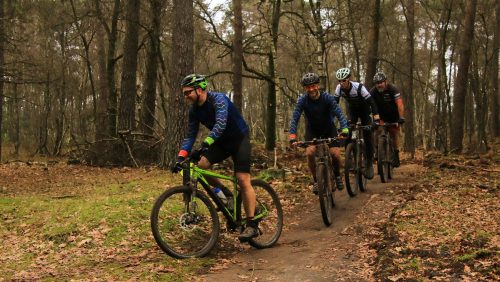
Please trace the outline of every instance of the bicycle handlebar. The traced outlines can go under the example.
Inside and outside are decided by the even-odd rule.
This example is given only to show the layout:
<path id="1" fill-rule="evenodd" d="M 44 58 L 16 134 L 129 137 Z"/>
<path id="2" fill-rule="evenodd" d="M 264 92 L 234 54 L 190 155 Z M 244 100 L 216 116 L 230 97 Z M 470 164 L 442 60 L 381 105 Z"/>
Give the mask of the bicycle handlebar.
<path id="1" fill-rule="evenodd" d="M 331 143 L 343 140 L 338 137 L 332 137 L 334 138 L 329 138 L 315 139 L 308 141 L 298 141 L 296 146 L 304 148 L 310 145 L 316 145 L 324 143 L 330 144 Z"/>
<path id="2" fill-rule="evenodd" d="M 399 127 L 400 125 L 399 123 L 395 122 L 391 123 L 387 123 L 376 125 L 378 126 L 385 127 L 383 128 L 395 127 Z"/>
<path id="3" fill-rule="evenodd" d="M 351 131 L 358 129 L 364 130 L 368 131 L 373 129 L 372 128 L 375 126 L 369 125 L 364 125 L 354 124 L 350 126 Z"/>

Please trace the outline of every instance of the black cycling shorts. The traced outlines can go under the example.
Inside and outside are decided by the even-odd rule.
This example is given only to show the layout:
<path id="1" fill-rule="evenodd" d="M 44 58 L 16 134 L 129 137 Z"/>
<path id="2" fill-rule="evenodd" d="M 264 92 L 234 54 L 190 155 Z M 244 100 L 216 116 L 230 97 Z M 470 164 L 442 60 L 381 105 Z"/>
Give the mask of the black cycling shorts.
<path id="1" fill-rule="evenodd" d="M 245 136 L 238 140 L 231 142 L 218 142 L 219 140 L 215 141 L 209 148 L 208 151 L 204 154 L 205 156 L 211 164 L 219 163 L 220 162 L 231 156 L 234 164 L 234 171 L 239 172 L 250 173 L 250 161 L 251 147 L 249 139 L 249 134 L 246 134 Z"/>

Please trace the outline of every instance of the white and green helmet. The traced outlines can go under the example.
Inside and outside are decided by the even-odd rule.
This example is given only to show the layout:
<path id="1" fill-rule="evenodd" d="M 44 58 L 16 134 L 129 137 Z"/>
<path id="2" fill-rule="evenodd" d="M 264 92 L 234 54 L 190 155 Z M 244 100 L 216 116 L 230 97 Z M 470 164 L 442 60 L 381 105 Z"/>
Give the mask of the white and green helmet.
<path id="1" fill-rule="evenodd" d="M 349 68 L 345 67 L 343 68 L 341 68 L 336 71 L 336 78 L 339 80 L 343 80 L 349 78 L 351 76 L 351 72 Z"/>

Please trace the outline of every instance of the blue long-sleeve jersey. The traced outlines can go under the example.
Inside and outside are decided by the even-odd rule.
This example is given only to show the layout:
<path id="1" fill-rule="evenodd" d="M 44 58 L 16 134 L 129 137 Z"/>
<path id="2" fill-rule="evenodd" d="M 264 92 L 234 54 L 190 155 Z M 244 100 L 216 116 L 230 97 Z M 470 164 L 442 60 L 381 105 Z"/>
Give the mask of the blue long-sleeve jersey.
<path id="1" fill-rule="evenodd" d="M 184 150 L 190 152 L 195 141 L 198 133 L 200 122 L 211 131 L 208 137 L 210 137 L 215 141 L 230 141 L 241 138 L 248 133 L 248 127 L 243 118 L 234 105 L 224 93 L 211 92 L 207 92 L 207 100 L 201 106 L 195 105 L 192 106 L 189 112 L 189 121 L 187 134 L 181 146 L 181 150 Z"/>
<path id="2" fill-rule="evenodd" d="M 339 120 L 341 128 L 347 128 L 348 124 L 344 114 L 332 95 L 326 92 L 320 92 L 320 97 L 316 100 L 310 99 L 307 93 L 306 93 L 299 97 L 292 116 L 289 133 L 296 135 L 298 122 L 302 113 L 305 113 L 307 127 L 314 132 L 323 132 L 335 126 L 334 121 L 335 116 Z"/>

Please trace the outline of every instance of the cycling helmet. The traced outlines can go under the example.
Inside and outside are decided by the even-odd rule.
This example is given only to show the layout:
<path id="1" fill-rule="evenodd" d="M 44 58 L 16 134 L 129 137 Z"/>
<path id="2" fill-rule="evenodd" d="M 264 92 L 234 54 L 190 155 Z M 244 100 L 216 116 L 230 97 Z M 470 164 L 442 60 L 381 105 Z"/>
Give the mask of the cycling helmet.
<path id="1" fill-rule="evenodd" d="M 197 74 L 189 74 L 183 79 L 181 83 L 181 87 L 187 87 L 200 88 L 203 90 L 205 90 L 208 84 L 208 82 L 205 76 Z"/>
<path id="2" fill-rule="evenodd" d="M 343 80 L 349 78 L 351 76 L 351 72 L 349 68 L 345 67 L 346 68 L 340 68 L 336 73 L 336 78 L 339 80 Z"/>
<path id="3" fill-rule="evenodd" d="M 384 73 L 382 72 L 378 72 L 374 75 L 373 79 L 373 83 L 375 84 L 379 82 L 385 81 L 387 79 Z"/>
<path id="4" fill-rule="evenodd" d="M 306 86 L 319 83 L 320 81 L 320 80 L 319 76 L 315 73 L 307 73 L 305 74 L 304 74 L 301 80 L 301 84 L 304 86 Z"/>

